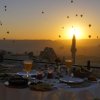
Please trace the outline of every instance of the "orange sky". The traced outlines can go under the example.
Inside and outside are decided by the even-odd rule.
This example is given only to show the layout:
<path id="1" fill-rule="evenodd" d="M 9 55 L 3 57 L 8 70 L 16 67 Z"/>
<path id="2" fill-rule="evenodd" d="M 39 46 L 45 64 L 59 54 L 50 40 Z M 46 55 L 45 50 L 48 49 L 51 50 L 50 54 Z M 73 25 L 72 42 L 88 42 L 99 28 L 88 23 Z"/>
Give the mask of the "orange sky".
<path id="1" fill-rule="evenodd" d="M 100 16 L 99 12 L 100 6 L 100 0 L 76 0 L 72 3 L 68 0 L 32 0 L 8 0 L 10 1 L 0 3 L 2 4 L 0 6 L 1 19 L 3 24 L 2 28 L 0 25 L 0 38 L 13 39 L 48 39 L 52 40 L 61 39 L 70 39 L 71 37 L 70 32 L 72 29 L 72 25 L 76 31 L 76 33 L 79 32 L 79 36 L 75 36 L 79 39 L 81 39 L 88 38 L 88 34 L 89 35 L 93 36 L 90 38 L 95 38 L 98 36 L 100 37 L 99 32 L 100 34 L 100 27 L 99 29 L 100 24 L 99 20 Z M 7 6 L 7 10 L 5 13 L 4 11 L 2 7 L 2 6 L 6 4 Z M 10 34 L 7 34 L 6 31 L 10 30 Z M 82 13 L 83 17 L 81 18 L 80 16 Z M 93 25 L 89 28 L 89 24 Z M 62 37 L 60 38 L 59 39 L 59 34 Z M 43 11 L 44 13 L 42 14 L 41 12 Z M 69 18 L 66 17 L 69 16 Z M 78 16 L 75 15 L 77 14 Z"/>

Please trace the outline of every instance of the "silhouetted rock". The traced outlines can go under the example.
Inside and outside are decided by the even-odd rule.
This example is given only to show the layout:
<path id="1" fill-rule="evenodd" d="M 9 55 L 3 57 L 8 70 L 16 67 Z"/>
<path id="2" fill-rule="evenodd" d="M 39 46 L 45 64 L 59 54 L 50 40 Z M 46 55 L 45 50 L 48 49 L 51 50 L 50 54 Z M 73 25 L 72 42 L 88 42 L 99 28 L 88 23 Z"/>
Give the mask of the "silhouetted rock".
<path id="1" fill-rule="evenodd" d="M 44 60 L 44 59 L 50 62 L 55 62 L 55 60 L 57 57 L 57 56 L 54 50 L 52 49 L 54 48 L 47 47 L 43 50 L 45 51 L 41 51 L 39 57 Z"/>
<path id="2" fill-rule="evenodd" d="M 31 58 L 33 58 L 34 54 L 32 51 L 28 53 L 28 56 Z"/>

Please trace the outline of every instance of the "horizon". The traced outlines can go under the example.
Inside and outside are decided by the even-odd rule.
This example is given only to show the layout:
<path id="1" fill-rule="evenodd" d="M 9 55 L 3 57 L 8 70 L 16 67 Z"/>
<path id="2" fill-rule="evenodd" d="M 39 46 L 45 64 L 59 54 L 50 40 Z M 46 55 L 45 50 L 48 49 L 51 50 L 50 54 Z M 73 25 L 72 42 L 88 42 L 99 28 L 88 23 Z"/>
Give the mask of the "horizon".
<path id="1" fill-rule="evenodd" d="M 28 41 L 26 40 L 32 41 L 30 40 L 35 40 L 40 41 L 38 40 L 42 41 L 40 40 L 49 41 L 66 41 L 67 40 L 72 41 L 72 39 L 53 39 L 55 40 L 49 39 L 4 39 L 6 40 L 0 39 L 0 42 L 2 40 L 3 41 L 12 40 L 10 41 L 15 40 L 15 41 L 18 40 L 24 40 Z M 99 41 L 100 39 L 99 37 L 99 39 L 95 39 L 94 37 L 94 39 L 90 39 L 86 38 L 87 39 L 76 39 L 76 41 L 83 40 L 90 40 L 88 41 L 94 40 Z"/>

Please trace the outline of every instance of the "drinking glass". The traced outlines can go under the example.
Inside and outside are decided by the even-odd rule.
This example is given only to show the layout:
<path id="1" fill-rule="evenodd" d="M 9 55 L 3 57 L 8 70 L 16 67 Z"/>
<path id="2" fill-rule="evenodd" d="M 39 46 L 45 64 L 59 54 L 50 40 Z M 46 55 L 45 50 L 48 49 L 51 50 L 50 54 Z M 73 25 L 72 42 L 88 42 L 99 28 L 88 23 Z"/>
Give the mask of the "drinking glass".
<path id="1" fill-rule="evenodd" d="M 72 60 L 65 60 L 65 64 L 68 72 L 69 77 L 70 75 L 71 71 L 70 73 L 72 66 Z"/>
<path id="2" fill-rule="evenodd" d="M 26 60 L 22 63 L 24 63 L 24 71 L 26 71 L 27 75 L 26 75 L 28 79 L 29 75 L 30 70 L 31 72 L 32 66 L 33 61 L 31 60 Z"/>
<path id="3" fill-rule="evenodd" d="M 44 75 L 43 69 L 42 71 L 41 69 L 37 71 L 37 75 L 36 78 L 40 80 L 42 80 Z"/>
<path id="4" fill-rule="evenodd" d="M 48 68 L 48 73 L 47 78 L 49 79 L 53 78 L 54 69 L 52 68 Z"/>

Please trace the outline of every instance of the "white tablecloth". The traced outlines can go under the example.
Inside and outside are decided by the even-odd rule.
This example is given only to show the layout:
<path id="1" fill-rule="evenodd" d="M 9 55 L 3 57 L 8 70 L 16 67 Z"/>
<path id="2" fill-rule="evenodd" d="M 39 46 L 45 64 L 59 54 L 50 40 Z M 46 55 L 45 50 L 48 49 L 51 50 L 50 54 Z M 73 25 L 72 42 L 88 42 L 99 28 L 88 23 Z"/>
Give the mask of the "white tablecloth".
<path id="1" fill-rule="evenodd" d="M 61 85 L 60 83 L 60 87 L 62 87 L 51 91 L 46 92 L 32 91 L 28 88 L 22 89 L 9 88 L 5 86 L 1 83 L 0 84 L 0 100 L 94 100 L 94 98 L 100 98 L 100 83 L 96 84 L 98 83 L 95 83 L 92 85 L 88 87 L 82 88 L 70 88 L 64 85 Z"/>

